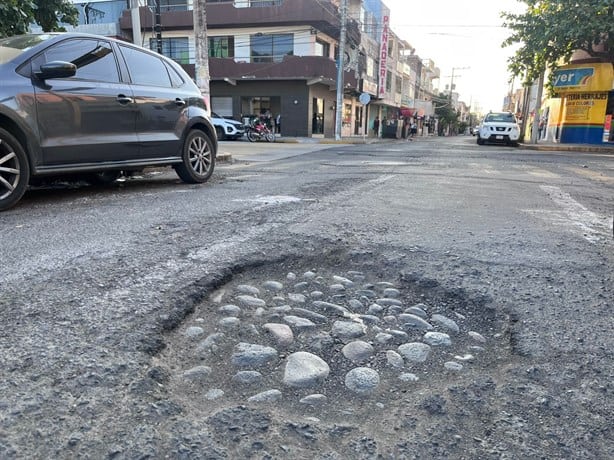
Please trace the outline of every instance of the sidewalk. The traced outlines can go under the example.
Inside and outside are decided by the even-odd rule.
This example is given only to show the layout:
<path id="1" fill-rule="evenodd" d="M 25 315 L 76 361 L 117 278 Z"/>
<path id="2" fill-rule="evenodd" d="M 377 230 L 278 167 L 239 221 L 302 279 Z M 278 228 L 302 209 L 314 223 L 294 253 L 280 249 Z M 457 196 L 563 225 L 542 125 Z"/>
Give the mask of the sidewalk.
<path id="1" fill-rule="evenodd" d="M 548 141 L 540 141 L 536 144 L 528 143 L 521 143 L 520 147 L 530 150 L 547 151 L 562 151 L 569 152 L 592 153 L 602 153 L 612 155 L 614 155 L 614 142 L 609 145 L 589 144 L 565 144 Z"/>

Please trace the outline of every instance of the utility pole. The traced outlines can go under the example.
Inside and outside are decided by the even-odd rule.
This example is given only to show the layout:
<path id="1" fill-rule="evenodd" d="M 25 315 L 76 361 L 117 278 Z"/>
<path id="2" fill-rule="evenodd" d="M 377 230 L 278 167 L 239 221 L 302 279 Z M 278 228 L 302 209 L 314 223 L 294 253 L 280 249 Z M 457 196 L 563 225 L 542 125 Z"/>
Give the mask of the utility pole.
<path id="1" fill-rule="evenodd" d="M 155 13 L 155 25 L 156 39 L 157 51 L 159 54 L 163 54 L 162 44 L 161 25 L 161 0 L 156 0 Z"/>
<path id="2" fill-rule="evenodd" d="M 206 102 L 208 110 L 211 111 L 210 98 L 210 80 L 208 56 L 207 26 L 206 19 L 206 0 L 195 0 L 193 6 L 193 17 L 195 41 L 195 77 L 196 83 L 202 94 Z"/>
<path id="3" fill-rule="evenodd" d="M 335 125 L 335 140 L 341 140 L 343 103 L 344 83 L 344 60 L 346 41 L 347 8 L 347 0 L 341 0 L 340 10 L 341 16 L 341 26 L 339 44 L 337 78 L 337 85 L 336 89 L 337 93 L 336 102 Z"/>
<path id="4" fill-rule="evenodd" d="M 142 41 L 141 30 L 140 14 L 139 9 L 139 0 L 130 0 L 131 17 L 132 21 L 132 27 L 133 43 L 139 46 L 143 45 Z"/>
<path id="5" fill-rule="evenodd" d="M 541 102 L 543 91 L 545 73 L 546 72 L 542 71 L 539 76 L 538 83 L 536 101 L 534 112 L 534 116 L 531 135 L 531 144 L 538 144 L 539 132 L 540 113 L 541 107 Z"/>

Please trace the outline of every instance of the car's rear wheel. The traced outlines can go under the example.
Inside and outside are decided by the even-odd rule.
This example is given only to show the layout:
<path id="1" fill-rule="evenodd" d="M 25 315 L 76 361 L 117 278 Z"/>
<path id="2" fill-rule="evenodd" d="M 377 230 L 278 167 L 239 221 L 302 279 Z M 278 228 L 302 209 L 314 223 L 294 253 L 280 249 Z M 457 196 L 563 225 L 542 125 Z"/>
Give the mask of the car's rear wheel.
<path id="1" fill-rule="evenodd" d="M 204 132 L 198 129 L 194 129 L 187 134 L 183 147 L 182 156 L 182 162 L 174 167 L 181 180 L 187 183 L 202 183 L 207 181 L 211 176 L 213 172 L 215 164 L 215 156 L 213 143 L 210 137 Z"/>
<path id="2" fill-rule="evenodd" d="M 5 130 L 0 128 L 0 211 L 6 210 L 14 205 L 21 199 L 27 188 L 30 177 L 30 170 L 28 161 L 25 153 L 21 145 L 14 136 Z"/>

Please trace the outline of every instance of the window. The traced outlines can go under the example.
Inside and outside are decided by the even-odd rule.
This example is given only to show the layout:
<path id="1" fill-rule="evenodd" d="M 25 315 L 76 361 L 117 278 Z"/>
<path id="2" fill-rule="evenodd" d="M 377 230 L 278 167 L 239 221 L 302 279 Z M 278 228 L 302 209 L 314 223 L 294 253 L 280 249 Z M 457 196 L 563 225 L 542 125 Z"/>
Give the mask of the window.
<path id="1" fill-rule="evenodd" d="M 156 1 L 160 1 L 160 11 L 184 11 L 188 10 L 188 0 L 148 0 L 148 6 L 155 10 L 156 6 Z"/>
<path id="2" fill-rule="evenodd" d="M 392 76 L 390 71 L 388 71 L 386 75 L 386 92 L 390 93 L 392 90 Z"/>
<path id="3" fill-rule="evenodd" d="M 166 87 L 172 87 L 171 81 L 165 64 L 160 58 L 145 52 L 140 51 L 131 47 L 121 46 L 130 75 L 133 84 L 142 85 Z"/>
<path id="4" fill-rule="evenodd" d="M 208 37 L 208 49 L 209 57 L 228 58 L 234 58 L 234 36 L 221 36 L 219 37 Z"/>
<path id="5" fill-rule="evenodd" d="M 401 93 L 402 91 L 402 78 L 398 76 L 395 76 L 395 92 L 397 93 Z"/>
<path id="6" fill-rule="evenodd" d="M 257 34 L 251 36 L 251 62 L 255 63 L 264 62 L 282 62 L 284 55 L 293 55 L 294 41 L 293 34 L 271 34 L 269 35 Z"/>
<path id="7" fill-rule="evenodd" d="M 35 58 L 33 62 L 33 68 L 38 68 L 41 64 L 53 61 L 60 61 L 71 62 L 77 66 L 76 79 L 89 80 L 113 83 L 118 83 L 120 80 L 116 61 L 110 43 L 102 41 L 89 39 L 76 39 L 64 41 L 46 50 L 40 55 Z"/>
<path id="8" fill-rule="evenodd" d="M 329 57 L 330 55 L 330 43 L 319 40 L 316 40 L 315 49 L 315 54 L 316 56 L 320 56 Z"/>
<path id="9" fill-rule="evenodd" d="M 181 64 L 189 64 L 189 41 L 188 37 L 174 37 L 172 38 L 162 38 L 162 54 Z M 150 49 L 157 50 L 157 40 L 154 38 L 150 38 Z"/>

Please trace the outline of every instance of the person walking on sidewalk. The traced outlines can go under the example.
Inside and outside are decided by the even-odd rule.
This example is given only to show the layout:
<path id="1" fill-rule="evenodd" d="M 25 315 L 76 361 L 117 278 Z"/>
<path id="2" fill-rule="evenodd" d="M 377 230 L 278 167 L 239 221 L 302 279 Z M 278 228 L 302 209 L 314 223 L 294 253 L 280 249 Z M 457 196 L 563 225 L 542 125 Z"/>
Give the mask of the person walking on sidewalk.
<path id="1" fill-rule="evenodd" d="M 376 116 L 373 122 L 373 127 L 374 135 L 375 137 L 379 137 L 379 133 L 380 123 L 379 117 Z"/>

